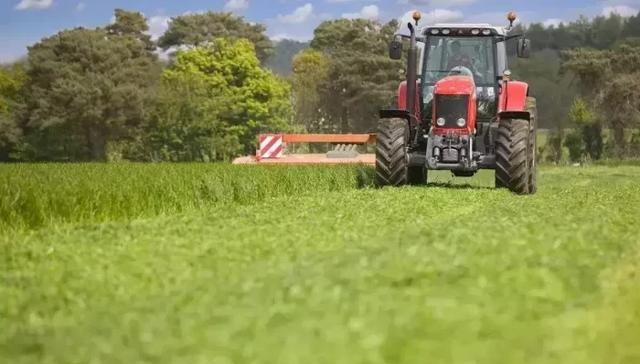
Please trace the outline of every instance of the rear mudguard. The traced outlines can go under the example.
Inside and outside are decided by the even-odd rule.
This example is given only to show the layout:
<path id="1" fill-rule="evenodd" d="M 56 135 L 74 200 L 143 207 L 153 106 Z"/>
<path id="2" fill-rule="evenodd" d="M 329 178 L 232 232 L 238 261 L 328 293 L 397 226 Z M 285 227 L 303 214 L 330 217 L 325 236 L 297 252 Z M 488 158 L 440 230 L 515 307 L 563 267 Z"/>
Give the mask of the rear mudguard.
<path id="1" fill-rule="evenodd" d="M 530 114 L 526 107 L 528 94 L 529 94 L 529 85 L 526 83 L 518 81 L 506 81 L 502 87 L 499 100 L 498 119 L 521 119 L 530 120 Z"/>

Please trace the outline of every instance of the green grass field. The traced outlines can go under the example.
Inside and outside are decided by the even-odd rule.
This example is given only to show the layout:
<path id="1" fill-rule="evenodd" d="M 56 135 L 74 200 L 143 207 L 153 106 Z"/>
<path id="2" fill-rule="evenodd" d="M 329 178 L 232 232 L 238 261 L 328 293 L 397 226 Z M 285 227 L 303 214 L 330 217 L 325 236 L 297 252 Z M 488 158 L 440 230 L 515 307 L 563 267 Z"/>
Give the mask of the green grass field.
<path id="1" fill-rule="evenodd" d="M 41 166 L 0 166 L 0 361 L 7 363 L 225 363 L 473 363 L 477 364 L 550 363 L 640 363 L 640 167 L 542 168 L 537 196 L 518 196 L 493 188 L 493 173 L 483 173 L 470 180 L 454 180 L 446 174 L 432 175 L 429 188 L 370 189 L 371 170 L 355 168 L 271 168 L 185 165 Z"/>

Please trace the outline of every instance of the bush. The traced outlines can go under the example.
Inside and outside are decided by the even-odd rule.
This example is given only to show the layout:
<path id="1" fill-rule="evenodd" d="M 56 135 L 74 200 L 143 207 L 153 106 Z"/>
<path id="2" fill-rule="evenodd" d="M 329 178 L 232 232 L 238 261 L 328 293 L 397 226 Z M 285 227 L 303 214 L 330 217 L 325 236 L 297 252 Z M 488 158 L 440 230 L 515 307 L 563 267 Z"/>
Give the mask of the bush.
<path id="1" fill-rule="evenodd" d="M 580 130 L 574 130 L 566 136 L 563 145 L 568 148 L 569 154 L 569 158 L 571 162 L 580 162 L 585 152 L 583 134 Z"/>
<path id="2" fill-rule="evenodd" d="M 546 145 L 544 146 L 544 150 L 548 153 L 545 161 L 556 164 L 560 163 L 562 159 L 563 155 L 563 133 L 561 129 L 557 129 L 559 130 L 554 130 L 549 134 Z"/>

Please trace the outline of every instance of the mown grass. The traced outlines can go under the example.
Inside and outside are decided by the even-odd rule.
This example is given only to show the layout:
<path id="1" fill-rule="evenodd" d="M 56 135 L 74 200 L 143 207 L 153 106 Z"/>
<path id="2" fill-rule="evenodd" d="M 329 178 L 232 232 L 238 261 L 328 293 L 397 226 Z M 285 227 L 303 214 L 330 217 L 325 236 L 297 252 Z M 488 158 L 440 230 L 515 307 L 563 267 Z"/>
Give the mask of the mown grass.
<path id="1" fill-rule="evenodd" d="M 346 166 L 331 168 L 298 167 L 288 168 L 192 164 L 183 165 L 103 164 L 44 164 L 40 165 L 0 165 L 0 231 L 32 229 L 64 223 L 90 223 L 171 214 L 192 209 L 230 204 L 245 204 L 285 195 L 347 190 L 372 182 L 371 168 Z"/>
<path id="2" fill-rule="evenodd" d="M 639 233 L 640 167 L 592 167 L 588 168 L 544 168 L 540 177 L 540 193 L 526 198 L 490 188 L 493 176 L 486 172 L 462 185 L 445 174 L 434 174 L 429 188 L 319 190 L 302 189 L 257 203 L 214 206 L 166 216 L 0 235 L 0 357 L 11 363 L 492 363 L 640 363 Z"/>

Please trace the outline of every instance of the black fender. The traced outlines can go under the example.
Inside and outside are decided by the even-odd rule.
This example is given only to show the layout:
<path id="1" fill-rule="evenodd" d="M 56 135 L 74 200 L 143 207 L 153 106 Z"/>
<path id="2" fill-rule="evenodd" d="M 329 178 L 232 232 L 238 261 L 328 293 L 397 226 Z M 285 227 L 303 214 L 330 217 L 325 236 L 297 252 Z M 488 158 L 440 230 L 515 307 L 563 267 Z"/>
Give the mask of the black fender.
<path id="1" fill-rule="evenodd" d="M 384 109 L 379 111 L 379 115 L 381 119 L 386 119 L 395 118 L 404 119 L 408 121 L 408 123 L 411 119 L 411 115 L 407 110 L 397 109 Z"/>
<path id="2" fill-rule="evenodd" d="M 530 121 L 531 120 L 531 116 L 529 111 L 503 111 L 498 114 L 500 120 L 509 119 L 517 119 Z"/>

